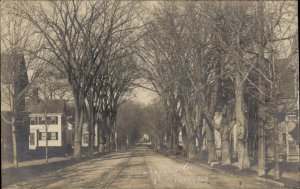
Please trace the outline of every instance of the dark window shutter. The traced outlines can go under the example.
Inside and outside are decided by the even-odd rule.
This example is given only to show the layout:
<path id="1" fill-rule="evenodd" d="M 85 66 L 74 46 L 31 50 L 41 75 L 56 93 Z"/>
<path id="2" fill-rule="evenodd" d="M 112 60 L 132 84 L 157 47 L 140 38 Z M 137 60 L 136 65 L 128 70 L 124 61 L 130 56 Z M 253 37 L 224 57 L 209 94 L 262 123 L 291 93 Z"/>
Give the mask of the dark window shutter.
<path id="1" fill-rule="evenodd" d="M 35 135 L 34 133 L 30 133 L 30 140 L 29 138 L 30 142 L 30 145 L 35 145 L 35 141 L 34 136 L 35 138 L 34 134 Z"/>
<path id="2" fill-rule="evenodd" d="M 58 140 L 58 132 L 56 132 L 56 140 Z"/>

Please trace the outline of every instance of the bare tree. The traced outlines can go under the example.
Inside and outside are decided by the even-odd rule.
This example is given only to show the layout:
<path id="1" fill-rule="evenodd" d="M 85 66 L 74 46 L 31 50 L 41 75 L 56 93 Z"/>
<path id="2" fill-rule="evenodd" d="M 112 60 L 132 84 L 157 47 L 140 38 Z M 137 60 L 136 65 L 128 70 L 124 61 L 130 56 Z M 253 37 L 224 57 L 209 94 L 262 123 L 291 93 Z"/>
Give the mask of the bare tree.
<path id="1" fill-rule="evenodd" d="M 235 112 L 238 125 L 237 129 L 238 133 L 239 167 L 246 168 L 250 166 L 248 158 L 247 145 L 247 137 L 246 132 L 250 125 L 247 125 L 245 114 L 245 94 L 251 95 L 251 92 L 244 92 L 247 90 L 257 91 L 259 98 L 258 100 L 260 104 L 259 111 L 260 115 L 260 124 L 266 126 L 267 120 L 269 116 L 264 115 L 264 108 L 273 115 L 276 115 L 278 111 L 278 91 L 280 76 L 282 72 L 285 68 L 282 67 L 283 64 L 287 65 L 288 59 L 284 63 L 280 63 L 278 55 L 289 54 L 284 49 L 284 45 L 276 42 L 291 39 L 295 34 L 286 32 L 293 25 L 294 15 L 287 18 L 284 11 L 292 7 L 289 3 L 283 3 L 267 4 L 267 6 L 260 5 L 256 7 L 252 3 L 238 2 L 233 3 L 227 3 L 224 5 L 220 4 L 221 9 L 216 9 L 220 14 L 221 18 L 226 24 L 219 28 L 217 31 L 221 45 L 227 54 L 232 58 L 231 60 L 234 70 L 234 76 L 233 80 L 235 84 Z M 260 176 L 264 171 L 264 158 L 263 137 L 264 133 L 263 128 L 259 130 L 261 138 L 260 143 L 261 148 L 260 165 Z M 271 106 L 265 105 L 265 99 L 271 99 Z M 278 145 L 275 145 L 275 163 L 277 158 Z M 275 135 L 277 136 L 276 126 L 273 126 Z M 258 31 L 259 35 L 253 35 L 254 31 Z M 259 78 L 257 82 L 253 74 Z M 265 86 L 270 86 L 270 89 L 266 88 Z M 257 10 L 257 15 L 253 10 Z M 277 169 L 279 167 L 277 162 Z M 256 89 L 250 89 L 251 87 Z"/>
<path id="2" fill-rule="evenodd" d="M 165 109 L 166 109 L 169 129 L 169 133 L 167 136 L 171 150 L 178 150 L 178 135 L 181 124 L 181 119 L 179 113 L 180 109 L 178 105 L 180 100 L 179 95 L 179 89 L 177 83 L 181 76 L 179 71 L 178 73 L 178 66 L 181 62 L 180 55 L 185 52 L 180 53 L 180 48 L 184 47 L 179 43 L 181 42 L 179 30 L 183 26 L 179 24 L 178 5 L 170 6 L 166 3 L 161 3 L 156 12 L 154 10 L 153 15 L 154 20 L 150 21 L 146 26 L 146 30 L 145 39 L 141 45 L 142 50 L 138 53 L 144 64 L 140 68 L 145 77 L 153 86 L 163 100 Z"/>
<path id="3" fill-rule="evenodd" d="M 117 40 L 122 38 L 122 31 L 131 32 L 128 29 L 128 23 L 133 16 L 132 7 L 125 3 L 114 1 L 90 2 L 69 1 L 67 2 L 50 2 L 46 5 L 38 4 L 27 6 L 23 6 L 23 11 L 19 13 L 30 21 L 41 35 L 46 41 L 44 49 L 48 56 L 39 57 L 53 66 L 67 78 L 70 86 L 75 104 L 75 131 L 74 158 L 79 159 L 81 155 L 81 138 L 82 132 L 83 112 L 85 104 L 85 99 L 98 72 L 106 61 L 111 61 L 120 57 L 111 56 L 110 51 L 119 45 Z"/>
<path id="4" fill-rule="evenodd" d="M 142 133 L 143 128 L 147 123 L 145 115 L 145 111 L 141 106 L 140 104 L 135 103 L 131 101 L 128 101 L 119 106 L 117 117 L 116 126 L 116 131 L 119 133 L 118 138 L 119 149 L 125 147 L 129 147 L 135 144 L 139 140 Z"/>
<path id="5" fill-rule="evenodd" d="M 250 109 L 253 103 L 249 102 L 250 97 L 255 99 L 255 103 L 259 104 L 259 116 L 261 117 L 260 128 L 266 126 L 264 111 L 271 108 L 263 101 L 273 95 L 268 92 L 278 87 L 262 89 L 266 86 L 278 85 L 279 73 L 284 69 L 272 66 L 267 66 L 268 62 L 265 57 L 266 52 L 280 52 L 285 55 L 282 44 L 276 42 L 290 39 L 295 35 L 282 30 L 284 25 L 288 31 L 291 27 L 294 16 L 285 17 L 289 7 L 293 7 L 288 3 L 276 3 L 268 8 L 269 14 L 264 13 L 264 6 L 246 2 L 216 2 L 214 3 L 202 3 L 200 7 L 193 3 L 171 5 L 167 3 L 161 3 L 146 26 L 145 41 L 143 41 L 140 56 L 143 62 L 141 70 L 147 80 L 152 84 L 154 89 L 165 101 L 165 106 L 169 113 L 174 112 L 179 116 L 183 124 L 182 128 L 187 130 L 187 138 L 191 141 L 195 141 L 191 137 L 201 130 L 203 115 L 208 125 L 205 134 L 209 142 L 209 161 L 215 161 L 214 133 L 215 130 L 221 133 L 222 143 L 222 164 L 230 164 L 229 137 L 233 128 L 238 134 L 233 136 L 234 140 L 238 145 L 239 169 L 249 168 L 250 164 L 248 154 L 249 144 L 255 143 L 254 135 L 248 134 L 250 129 L 252 133 L 263 132 L 261 128 L 257 131 L 253 121 L 248 118 Z M 277 70 L 276 77 L 265 75 L 273 72 L 269 70 Z M 262 146 L 260 161 L 263 165 L 264 158 Z M 264 145 L 263 134 L 261 134 L 260 146 Z M 170 128 L 169 136 L 173 132 L 175 128 Z M 277 57 L 272 63 L 278 65 Z M 283 36 L 278 36 L 281 30 Z M 215 120 L 220 114 L 220 119 Z M 256 32 L 260 35 L 252 35 Z M 259 98 L 254 97 L 258 94 Z"/>
<path id="6" fill-rule="evenodd" d="M 21 112 L 25 110 L 25 96 L 37 77 L 39 76 L 41 65 L 34 57 L 35 54 L 29 53 L 30 52 L 38 53 L 39 49 L 40 41 L 31 29 L 32 25 L 22 18 L 16 17 L 14 10 L 16 4 L 12 2 L 2 2 L 1 5 L 1 56 L 1 103 L 5 103 L 9 106 L 11 114 L 11 121 L 7 121 L 12 127 L 13 155 L 13 163 L 16 168 L 18 165 L 18 155 L 17 146 L 18 146 L 16 137 L 17 127 L 17 121 L 21 115 Z"/>

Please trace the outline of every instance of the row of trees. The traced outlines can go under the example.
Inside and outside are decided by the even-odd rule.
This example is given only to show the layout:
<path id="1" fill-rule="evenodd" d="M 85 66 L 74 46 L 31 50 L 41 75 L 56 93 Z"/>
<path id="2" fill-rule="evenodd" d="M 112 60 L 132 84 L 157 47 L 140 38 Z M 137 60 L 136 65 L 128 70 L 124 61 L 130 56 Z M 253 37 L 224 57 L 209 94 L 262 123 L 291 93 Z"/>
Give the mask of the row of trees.
<path id="1" fill-rule="evenodd" d="M 250 168 L 249 155 L 258 157 L 259 163 L 258 175 L 265 175 L 266 136 L 277 142 L 277 116 L 282 110 L 278 110 L 280 94 L 279 85 L 283 73 L 294 66 L 293 59 L 297 50 L 297 10 L 297 5 L 293 2 L 235 2 L 205 2 L 161 3 L 152 11 L 146 25 L 146 33 L 141 43 L 141 50 L 139 56 L 142 62 L 140 69 L 145 79 L 149 81 L 162 100 L 166 120 L 164 124 L 166 132 L 162 136 L 166 135 L 170 150 L 179 150 L 178 133 L 182 130 L 183 146 L 189 158 L 195 158 L 196 152 L 196 138 L 200 147 L 205 136 L 207 143 L 209 162 L 216 161 L 215 131 L 220 132 L 222 165 L 226 165 L 231 163 L 233 152 L 229 149 L 234 148 L 238 153 L 238 164 L 240 169 Z M 274 146 L 275 162 L 275 177 L 279 178 L 279 148 L 276 142 Z M 157 139 L 163 139 L 160 135 L 156 134 Z M 233 139 L 233 145 L 230 144 L 231 138 Z"/>
<path id="2" fill-rule="evenodd" d="M 117 132 L 119 135 L 118 140 L 117 142 L 120 149 L 126 149 L 126 148 L 134 146 L 141 139 L 143 134 L 148 132 L 145 132 L 145 128 L 148 128 L 148 124 L 149 122 L 147 119 L 148 117 L 146 113 L 144 108 L 139 104 L 130 100 L 121 104 L 119 108 L 116 123 L 116 127 Z"/>
<path id="3" fill-rule="evenodd" d="M 132 140 L 137 140 L 140 132 L 127 128 L 130 124 L 138 128 L 139 119 L 133 119 L 126 125 L 117 126 L 117 119 L 122 120 L 122 115 L 117 116 L 118 108 L 126 96 L 136 84 L 137 79 L 141 76 L 153 86 L 153 90 L 159 94 L 161 101 L 146 108 L 151 120 L 146 131 L 159 143 L 166 137 L 171 150 L 179 151 L 179 131 L 182 131 L 184 149 L 190 158 L 195 158 L 197 149 L 196 140 L 201 147 L 205 136 L 207 143 L 209 163 L 217 160 L 214 131 L 219 131 L 221 137 L 222 165 L 231 164 L 232 147 L 238 151 L 239 169 L 250 167 L 249 156 L 259 156 L 259 175 L 263 175 L 265 170 L 265 138 L 269 137 L 276 142 L 277 128 L 278 100 L 280 96 L 279 83 L 283 72 L 293 66 L 292 59 L 297 50 L 296 37 L 297 32 L 295 19 L 297 18 L 296 2 L 185 2 L 172 4 L 168 2 L 161 2 L 142 19 L 139 4 L 125 1 L 55 1 L 53 2 L 22 3 L 6 2 L 0 5 L 7 5 L 5 15 L 9 15 L 1 24 L 5 29 L 1 29 L 2 43 L 13 48 L 3 48 L 6 53 L 11 54 L 25 53 L 27 68 L 34 68 L 30 73 L 30 83 L 34 83 L 46 67 L 51 67 L 51 71 L 66 80 L 75 106 L 75 124 L 74 157 L 79 159 L 81 155 L 81 145 L 83 121 L 87 119 L 89 123 L 89 155 L 93 154 L 93 143 L 95 135 L 94 125 L 98 126 L 99 150 L 103 152 L 104 144 L 118 148 L 117 137 L 121 132 L 119 146 L 128 141 L 129 133 Z M 19 94 L 11 94 L 10 97 L 14 103 L 29 90 L 31 84 Z M 277 174 L 279 177 L 279 168 L 278 145 L 274 145 L 274 150 Z M 14 73 L 15 78 L 20 76 L 11 68 L 7 73 Z M 49 91 L 55 92 L 58 85 L 54 84 Z M 50 96 L 62 96 L 51 92 Z"/>
<path id="4" fill-rule="evenodd" d="M 3 15 L 6 19 L 1 24 L 7 27 L 0 31 L 3 38 L 1 42 L 12 46 L 11 48 L 4 48 L 0 53 L 15 54 L 24 54 L 26 58 L 31 57 L 37 62 L 25 61 L 27 66 L 32 65 L 33 72 L 26 68 L 21 71 L 29 73 L 30 83 L 20 94 L 11 94 L 10 99 L 16 100 L 21 96 L 29 95 L 30 88 L 33 84 L 37 87 L 45 89 L 44 97 L 53 98 L 62 98 L 66 93 L 71 93 L 75 108 L 75 124 L 74 157 L 78 160 L 81 156 L 82 127 L 84 119 L 88 120 L 90 134 L 89 141 L 89 155 L 93 154 L 93 143 L 95 135 L 94 125 L 97 125 L 101 152 L 105 143 L 109 145 L 116 145 L 116 120 L 118 107 L 126 95 L 130 92 L 137 77 L 136 68 L 136 59 L 134 55 L 137 50 L 136 46 L 140 36 L 139 31 L 140 25 L 135 21 L 139 9 L 133 2 L 107 1 L 56 1 L 54 2 L 38 2 L 34 3 L 24 2 L 19 3 L 13 2 L 6 2 L 1 4 L 5 11 Z M 13 69 L 7 69 L 7 73 L 15 73 L 12 81 L 21 76 Z M 17 153 L 15 149 L 14 163 L 17 167 Z M 68 81 L 66 86 L 58 81 Z M 42 81 L 47 78 L 53 81 Z M 15 128 L 13 123 L 13 133 L 15 133 Z M 44 77 L 50 73 L 51 77 Z"/>

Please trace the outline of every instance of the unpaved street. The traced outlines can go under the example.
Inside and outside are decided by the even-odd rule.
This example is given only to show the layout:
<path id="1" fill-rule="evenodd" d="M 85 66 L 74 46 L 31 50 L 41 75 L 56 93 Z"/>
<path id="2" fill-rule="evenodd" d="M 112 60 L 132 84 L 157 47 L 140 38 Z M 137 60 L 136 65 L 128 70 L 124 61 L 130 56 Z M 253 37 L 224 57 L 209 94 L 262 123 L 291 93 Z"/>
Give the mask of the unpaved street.
<path id="1" fill-rule="evenodd" d="M 136 188 L 142 189 L 153 188 L 235 188 L 276 188 L 276 186 L 270 184 L 250 177 L 237 177 L 215 171 L 211 168 L 182 161 L 166 157 L 156 152 L 146 145 L 140 145 L 134 149 L 126 152 L 115 152 L 104 156 L 66 167 L 56 171 L 33 178 L 28 181 L 19 183 L 5 187 L 7 188 L 129 188 L 127 189 Z"/>

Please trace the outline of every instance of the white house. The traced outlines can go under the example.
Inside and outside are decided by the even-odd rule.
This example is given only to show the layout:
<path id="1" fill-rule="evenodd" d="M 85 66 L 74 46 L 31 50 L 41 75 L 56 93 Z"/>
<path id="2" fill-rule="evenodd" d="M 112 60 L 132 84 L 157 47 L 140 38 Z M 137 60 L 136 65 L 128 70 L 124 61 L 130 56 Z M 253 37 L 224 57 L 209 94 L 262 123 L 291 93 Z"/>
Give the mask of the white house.
<path id="1" fill-rule="evenodd" d="M 32 102 L 29 104 L 27 106 L 28 111 L 31 112 L 29 116 L 30 118 L 30 124 L 29 145 L 29 149 L 34 150 L 46 147 L 46 139 L 48 139 L 48 147 L 53 148 L 59 149 L 64 149 L 68 145 L 72 145 L 72 139 L 68 139 L 68 137 L 72 137 L 72 133 L 72 129 L 73 128 L 69 129 L 66 119 L 66 107 L 65 100 L 41 100 L 38 102 Z"/>

